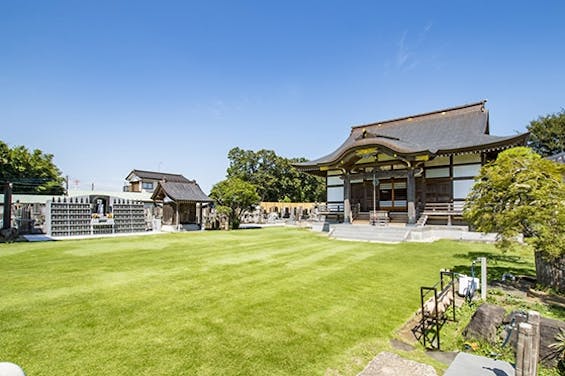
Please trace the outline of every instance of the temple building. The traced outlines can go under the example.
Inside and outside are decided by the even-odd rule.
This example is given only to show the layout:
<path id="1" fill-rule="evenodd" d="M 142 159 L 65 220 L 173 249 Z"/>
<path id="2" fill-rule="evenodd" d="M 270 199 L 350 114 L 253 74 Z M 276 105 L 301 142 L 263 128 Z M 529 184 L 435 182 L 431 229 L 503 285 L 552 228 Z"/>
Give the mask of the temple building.
<path id="1" fill-rule="evenodd" d="M 447 208 L 461 207 L 472 187 L 482 165 L 495 158 L 501 150 L 526 144 L 528 133 L 504 137 L 489 135 L 489 115 L 485 105 L 486 101 L 405 117 L 352 127 L 349 136 L 341 146 L 326 156 L 307 162 L 294 164 L 299 170 L 326 178 L 328 213 L 336 213 L 341 222 L 349 223 L 362 213 L 385 213 L 386 217 L 414 225 L 427 206 L 443 205 Z"/>

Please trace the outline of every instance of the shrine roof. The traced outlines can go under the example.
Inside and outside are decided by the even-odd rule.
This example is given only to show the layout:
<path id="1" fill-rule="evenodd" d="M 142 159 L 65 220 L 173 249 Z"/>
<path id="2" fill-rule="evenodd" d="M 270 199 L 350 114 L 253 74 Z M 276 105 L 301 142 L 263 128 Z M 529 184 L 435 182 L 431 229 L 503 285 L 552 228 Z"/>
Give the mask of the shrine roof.
<path id="1" fill-rule="evenodd" d="M 528 135 L 527 133 L 504 137 L 489 135 L 489 118 L 488 111 L 485 107 L 486 100 L 475 103 L 426 113 L 361 125 L 353 126 L 349 136 L 342 145 L 333 152 L 323 157 L 307 162 L 294 164 L 300 169 L 306 170 L 334 164 L 340 160 L 348 153 L 354 150 L 372 147 L 376 147 L 387 154 L 407 157 L 419 155 L 425 155 L 429 156 L 458 153 L 480 150 L 495 150 L 515 145 L 523 145 Z"/>
<path id="2" fill-rule="evenodd" d="M 213 202 L 213 200 L 204 193 L 195 181 L 181 182 L 170 182 L 159 182 L 152 196 L 152 199 L 157 200 L 162 200 L 166 197 L 176 202 L 182 201 L 187 202 Z"/>

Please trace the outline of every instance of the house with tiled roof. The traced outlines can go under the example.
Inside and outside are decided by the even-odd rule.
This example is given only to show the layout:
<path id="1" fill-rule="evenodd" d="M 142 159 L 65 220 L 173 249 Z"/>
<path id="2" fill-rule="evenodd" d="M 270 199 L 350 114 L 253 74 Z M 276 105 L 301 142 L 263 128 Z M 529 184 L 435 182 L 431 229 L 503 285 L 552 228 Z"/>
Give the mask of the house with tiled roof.
<path id="1" fill-rule="evenodd" d="M 123 190 L 127 192 L 146 192 L 153 193 L 159 181 L 178 182 L 187 182 L 191 181 L 180 174 L 165 173 L 143 170 L 133 169 L 126 178 L 126 183 Z"/>
<path id="2" fill-rule="evenodd" d="M 336 214 L 339 221 L 349 223 L 357 216 L 379 212 L 388 219 L 413 224 L 427 210 L 438 209 L 451 222 L 451 212 L 460 212 L 465 199 L 472 187 L 482 165 L 495 158 L 500 151 L 514 146 L 525 145 L 529 133 L 501 137 L 490 134 L 489 113 L 485 106 L 486 100 L 481 102 L 383 121 L 353 126 L 345 142 L 335 150 L 327 155 L 307 162 L 294 164 L 299 170 L 325 178 L 327 190 L 327 211 Z"/>

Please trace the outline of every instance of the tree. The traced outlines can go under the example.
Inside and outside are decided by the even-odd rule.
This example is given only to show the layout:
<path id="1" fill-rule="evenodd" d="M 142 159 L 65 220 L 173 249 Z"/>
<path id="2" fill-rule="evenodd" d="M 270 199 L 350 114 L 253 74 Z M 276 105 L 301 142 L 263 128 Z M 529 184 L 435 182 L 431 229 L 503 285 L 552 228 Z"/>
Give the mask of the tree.
<path id="1" fill-rule="evenodd" d="M 251 183 L 255 185 L 262 201 L 278 202 L 286 197 L 292 201 L 297 202 L 325 201 L 325 188 L 323 179 L 300 172 L 291 163 L 305 161 L 304 158 L 289 159 L 276 155 L 275 151 L 262 149 L 256 152 L 251 150 L 244 150 L 236 147 L 229 150 L 228 157 L 230 164 L 227 170 L 227 178 L 238 178 Z"/>
<path id="2" fill-rule="evenodd" d="M 561 290 L 565 288 L 563 265 L 565 258 L 565 185 L 563 178 L 564 169 L 562 165 L 543 158 L 527 147 L 518 147 L 501 152 L 497 159 L 482 168 L 477 181 L 467 199 L 464 212 L 466 220 L 480 231 L 498 233 L 498 246 L 504 249 L 513 246 L 521 234 L 525 242 L 534 250 L 536 257 L 536 271 L 538 283 Z"/>
<path id="3" fill-rule="evenodd" d="M 0 182 L 4 183 L 9 182 L 13 183 L 13 193 L 46 194 L 58 195 L 64 193 L 63 184 L 64 180 L 59 169 L 53 164 L 53 154 L 45 154 L 40 150 L 36 149 L 31 152 L 24 146 L 19 146 L 11 148 L 5 143 L 0 140 Z"/>
<path id="4" fill-rule="evenodd" d="M 531 121 L 527 128 L 530 133 L 530 138 L 527 145 L 529 146 L 542 156 L 551 156 L 565 151 L 565 108 L 560 112 L 542 117 L 542 116 L 535 120 Z"/>
<path id="5" fill-rule="evenodd" d="M 239 178 L 229 178 L 214 185 L 209 196 L 214 199 L 219 206 L 217 208 L 220 212 L 227 215 L 230 227 L 234 230 L 238 228 L 245 211 L 253 211 L 255 206 L 261 201 L 254 185 Z"/>

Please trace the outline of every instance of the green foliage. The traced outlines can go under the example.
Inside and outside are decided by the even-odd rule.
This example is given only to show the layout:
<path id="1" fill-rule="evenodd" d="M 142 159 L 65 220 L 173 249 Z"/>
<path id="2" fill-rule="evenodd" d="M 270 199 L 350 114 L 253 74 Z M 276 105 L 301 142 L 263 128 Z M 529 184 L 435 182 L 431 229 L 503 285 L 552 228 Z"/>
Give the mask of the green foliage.
<path id="1" fill-rule="evenodd" d="M 555 338 L 555 342 L 549 345 L 550 348 L 558 354 L 560 361 L 565 361 L 565 330 L 562 328 L 560 328 L 560 331 Z"/>
<path id="2" fill-rule="evenodd" d="M 510 344 L 503 345 L 504 339 L 506 334 L 503 326 L 499 327 L 497 334 L 498 341 L 494 343 L 490 343 L 485 340 L 466 339 L 462 334 L 480 304 L 480 300 L 471 304 L 464 304 L 456 310 L 457 322 L 448 321 L 441 330 L 442 351 L 462 351 L 471 352 L 477 355 L 494 358 L 512 363 L 515 363 L 515 352 Z M 565 317 L 565 311 L 561 308 L 557 306 L 552 306 L 533 301 L 529 298 L 514 296 L 501 289 L 493 288 L 488 289 L 487 303 L 494 304 L 505 308 L 507 313 L 514 311 L 526 311 L 533 310 L 539 312 L 542 317 L 549 317 L 558 320 L 563 320 Z M 547 368 L 540 364 L 538 364 L 538 376 L 559 376 L 561 374 L 557 368 Z M 489 274 L 488 280 L 492 280 L 490 265 L 487 273 Z M 554 348 L 557 352 L 561 345 L 555 344 Z M 512 262 L 508 261 L 505 266 L 512 267 Z M 561 341 L 560 336 L 555 341 Z"/>
<path id="3" fill-rule="evenodd" d="M 286 197 L 292 202 L 302 202 L 325 201 L 325 187 L 323 179 L 300 172 L 291 164 L 306 160 L 302 158 L 288 159 L 277 155 L 274 151 L 262 149 L 256 152 L 251 150 L 245 150 L 235 147 L 228 152 L 228 157 L 230 164 L 227 170 L 227 178 L 238 178 L 251 183 L 255 185 L 262 201 L 275 202 L 281 201 Z"/>
<path id="4" fill-rule="evenodd" d="M 24 146 L 19 146 L 12 148 L 0 140 L 0 183 L 7 182 L 13 182 L 13 193 L 46 194 L 58 195 L 64 192 L 63 184 L 64 180 L 60 172 L 53 162 L 53 155 L 49 154 L 45 154 L 40 150 L 36 149 L 31 152 Z"/>
<path id="5" fill-rule="evenodd" d="M 539 154 L 543 156 L 550 156 L 565 151 L 565 109 L 562 109 L 561 112 L 544 116 L 530 122 L 527 128 L 530 133 L 530 138 L 528 144 L 533 149 Z"/>
<path id="6" fill-rule="evenodd" d="M 527 147 L 518 147 L 501 152 L 496 160 L 484 166 L 472 191 L 469 195 L 465 208 L 465 219 L 478 230 L 485 232 L 495 232 L 499 234 L 499 245 L 505 250 L 514 244 L 518 236 L 522 234 L 526 242 L 536 250 L 551 258 L 555 258 L 565 253 L 565 184 L 562 177 L 562 168 L 559 164 L 542 158 Z"/>
<path id="7" fill-rule="evenodd" d="M 214 185 L 209 196 L 214 199 L 219 206 L 218 210 L 223 214 L 227 215 L 229 220 L 230 228 L 237 229 L 241 221 L 243 215 L 245 211 L 253 211 L 255 205 L 259 204 L 260 198 L 254 185 L 239 178 L 229 178 Z"/>

